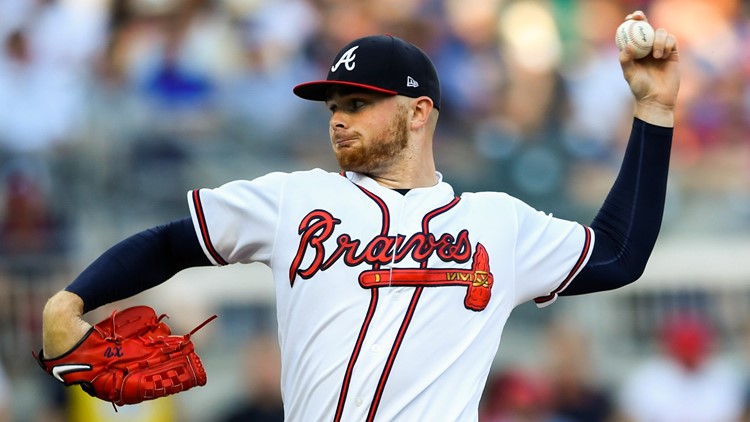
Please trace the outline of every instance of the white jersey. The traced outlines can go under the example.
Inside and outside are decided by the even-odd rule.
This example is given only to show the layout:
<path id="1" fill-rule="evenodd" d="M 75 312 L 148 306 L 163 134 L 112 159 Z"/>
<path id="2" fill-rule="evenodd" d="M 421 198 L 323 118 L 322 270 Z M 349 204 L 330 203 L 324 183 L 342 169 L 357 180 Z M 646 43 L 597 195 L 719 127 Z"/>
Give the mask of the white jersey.
<path id="1" fill-rule="evenodd" d="M 249 181 L 235 181 L 215 189 L 192 190 L 188 195 L 192 217 L 205 254 L 216 264 L 262 262 L 271 267 L 275 283 L 282 364 L 282 391 L 287 421 L 476 421 L 480 398 L 500 341 L 502 330 L 513 307 L 533 299 L 541 306 L 552 302 L 586 263 L 593 245 L 592 229 L 539 212 L 504 193 L 468 193 L 456 197 L 451 186 L 440 179 L 434 187 L 413 189 L 403 195 L 357 173 L 336 174 L 317 169 L 292 173 L 274 173 Z"/>

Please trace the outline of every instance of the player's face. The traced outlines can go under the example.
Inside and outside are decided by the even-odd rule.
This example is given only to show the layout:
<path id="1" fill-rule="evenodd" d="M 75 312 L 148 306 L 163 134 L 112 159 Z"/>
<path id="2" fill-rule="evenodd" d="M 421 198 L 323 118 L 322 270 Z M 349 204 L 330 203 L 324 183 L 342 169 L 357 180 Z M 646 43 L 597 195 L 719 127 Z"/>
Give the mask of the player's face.
<path id="1" fill-rule="evenodd" d="M 325 104 L 332 113 L 329 126 L 330 137 L 335 155 L 342 170 L 371 174 L 379 174 L 387 171 L 395 165 L 408 145 L 409 130 L 407 109 L 396 97 L 367 91 L 334 93 Z"/>

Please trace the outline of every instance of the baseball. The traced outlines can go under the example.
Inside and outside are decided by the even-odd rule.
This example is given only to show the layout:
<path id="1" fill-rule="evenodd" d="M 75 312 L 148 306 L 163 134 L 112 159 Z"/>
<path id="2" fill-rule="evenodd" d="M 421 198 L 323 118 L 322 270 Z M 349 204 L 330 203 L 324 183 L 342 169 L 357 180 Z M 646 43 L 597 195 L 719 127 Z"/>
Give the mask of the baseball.
<path id="1" fill-rule="evenodd" d="M 626 45 L 631 44 L 634 48 L 635 54 L 635 58 L 638 59 L 645 57 L 651 52 L 654 40 L 654 30 L 648 22 L 641 20 L 627 20 L 617 28 L 615 40 L 617 46 L 620 50 L 624 49 Z"/>

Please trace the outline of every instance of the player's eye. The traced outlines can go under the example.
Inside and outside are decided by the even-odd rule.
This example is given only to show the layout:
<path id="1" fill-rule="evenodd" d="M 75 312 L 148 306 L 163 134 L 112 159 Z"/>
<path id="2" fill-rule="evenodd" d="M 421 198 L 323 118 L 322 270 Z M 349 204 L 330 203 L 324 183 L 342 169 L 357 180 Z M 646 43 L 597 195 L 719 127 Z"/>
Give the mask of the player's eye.
<path id="1" fill-rule="evenodd" d="M 350 113 L 356 112 L 368 104 L 367 100 L 354 98 L 352 99 L 346 99 L 342 101 L 336 102 L 331 102 L 326 105 L 328 109 L 332 114 L 340 110 Z"/>
<path id="2" fill-rule="evenodd" d="M 362 108 L 368 104 L 365 100 L 357 99 L 351 99 L 341 106 L 344 108 L 349 112 L 352 113 L 359 111 Z"/>

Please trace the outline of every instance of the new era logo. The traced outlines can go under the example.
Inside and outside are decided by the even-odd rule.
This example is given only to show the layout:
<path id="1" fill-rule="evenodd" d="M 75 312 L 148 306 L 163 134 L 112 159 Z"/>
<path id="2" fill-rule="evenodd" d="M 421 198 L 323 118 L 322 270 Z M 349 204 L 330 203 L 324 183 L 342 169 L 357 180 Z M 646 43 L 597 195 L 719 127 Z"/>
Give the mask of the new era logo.
<path id="1" fill-rule="evenodd" d="M 419 83 L 414 79 L 410 76 L 407 76 L 407 80 L 406 85 L 408 87 L 412 87 L 414 88 L 419 87 Z"/>

